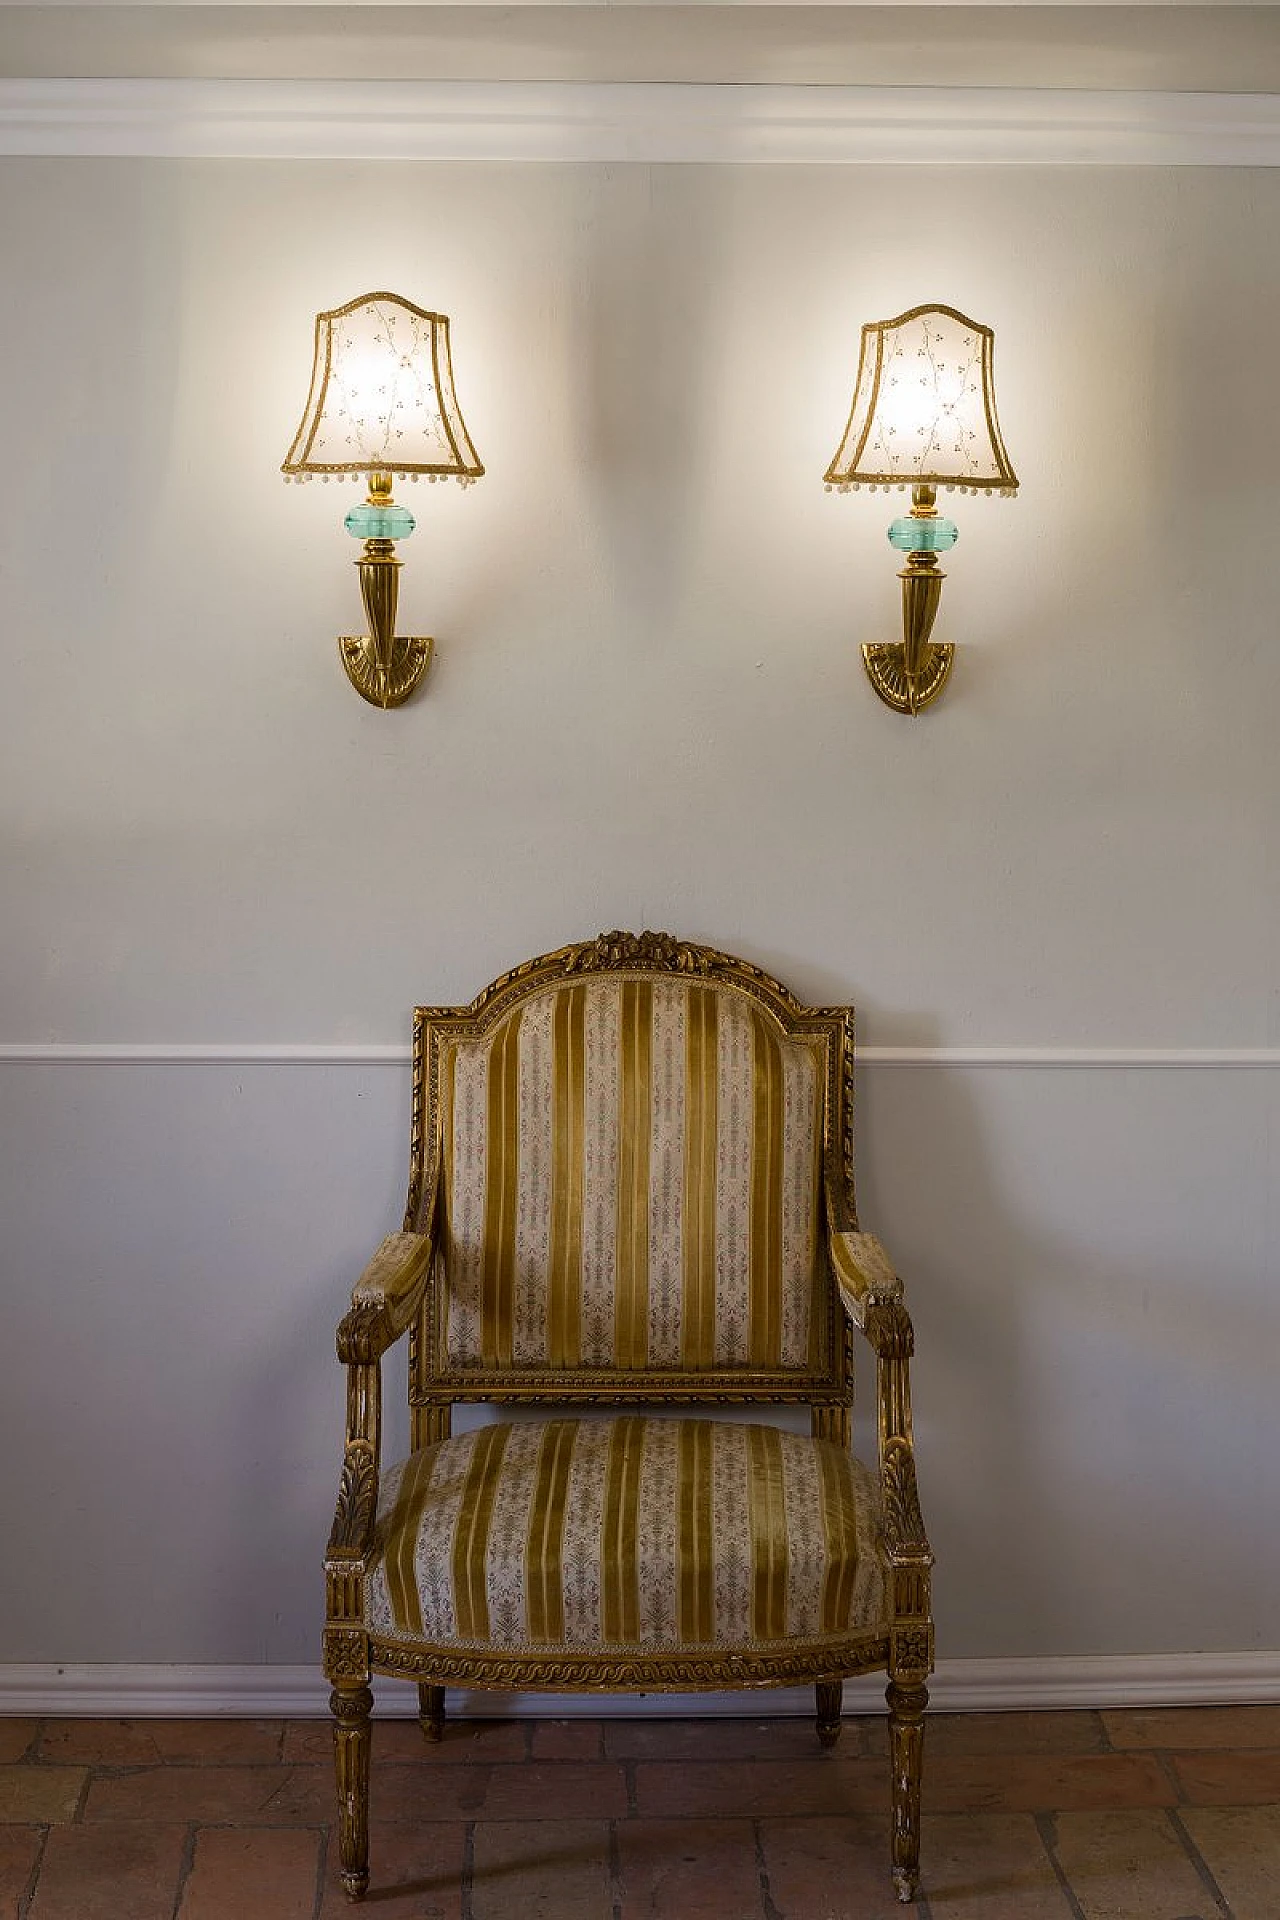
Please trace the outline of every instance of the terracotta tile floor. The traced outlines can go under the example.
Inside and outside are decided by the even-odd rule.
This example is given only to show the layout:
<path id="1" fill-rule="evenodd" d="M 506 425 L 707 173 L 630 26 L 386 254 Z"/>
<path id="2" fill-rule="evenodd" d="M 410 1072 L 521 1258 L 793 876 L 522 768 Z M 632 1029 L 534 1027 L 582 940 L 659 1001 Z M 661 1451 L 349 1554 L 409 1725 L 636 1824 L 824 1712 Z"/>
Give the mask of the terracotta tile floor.
<path id="1" fill-rule="evenodd" d="M 839 1747 L 825 1753 L 805 1720 L 454 1722 L 440 1747 L 427 1747 L 412 1720 L 376 1724 L 370 1920 L 885 1920 L 900 1913 L 887 1879 L 887 1771 L 881 1720 L 848 1718 Z M 1280 1706 L 930 1717 L 926 1765 L 923 1895 L 916 1914 L 930 1920 L 1280 1920 Z M 0 1920 L 327 1920 L 350 1911 L 337 1888 L 328 1723 L 312 1721 L 48 1721 L 0 1720 Z"/>

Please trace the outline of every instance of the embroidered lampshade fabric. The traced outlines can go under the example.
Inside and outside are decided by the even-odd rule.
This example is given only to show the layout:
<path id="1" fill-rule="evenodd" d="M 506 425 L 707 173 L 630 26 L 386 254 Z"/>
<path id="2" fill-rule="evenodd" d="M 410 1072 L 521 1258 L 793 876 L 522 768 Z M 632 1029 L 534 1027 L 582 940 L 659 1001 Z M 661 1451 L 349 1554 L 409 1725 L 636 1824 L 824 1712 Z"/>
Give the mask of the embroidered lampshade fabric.
<path id="1" fill-rule="evenodd" d="M 454 388 L 447 317 L 421 309 L 395 295 L 378 292 L 317 316 L 313 374 L 306 411 L 282 470 L 288 475 L 385 471 L 403 475 L 417 473 L 470 480 L 484 471 L 463 423 Z"/>
<path id="2" fill-rule="evenodd" d="M 755 1425 L 622 1417 L 605 1420 L 566 1419 L 491 1426 L 424 1448 L 385 1476 L 367 1602 L 370 1630 L 450 1648 L 469 1645 L 516 1653 L 550 1646 L 564 1651 L 742 1650 L 789 1640 L 840 1640 L 882 1622 L 884 1603 L 877 1493 L 872 1477 L 838 1445 Z"/>
<path id="3" fill-rule="evenodd" d="M 935 484 L 1013 493 L 1018 483 L 1001 438 L 995 407 L 992 330 L 947 307 L 920 307 L 889 321 L 864 325 L 850 422 L 825 478 L 830 486 Z"/>
<path id="4" fill-rule="evenodd" d="M 818 1244 L 823 1071 L 820 1044 L 787 1036 L 766 1013 L 739 995 L 690 981 L 610 977 L 559 986 L 524 1002 L 481 1039 L 452 1042 L 444 1054 L 441 1077 L 447 1284 L 443 1356 L 448 1367 L 616 1367 L 622 1369 L 809 1368 L 822 1332 L 814 1301 L 824 1283 Z"/>

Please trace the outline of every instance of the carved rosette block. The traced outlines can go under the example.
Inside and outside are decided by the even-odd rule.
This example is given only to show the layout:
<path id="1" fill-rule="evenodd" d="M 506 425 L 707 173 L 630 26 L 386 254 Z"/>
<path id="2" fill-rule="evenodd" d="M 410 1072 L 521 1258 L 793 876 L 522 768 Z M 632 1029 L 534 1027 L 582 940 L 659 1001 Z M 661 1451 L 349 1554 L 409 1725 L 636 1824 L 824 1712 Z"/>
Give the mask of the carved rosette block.
<path id="1" fill-rule="evenodd" d="M 334 1720 L 334 1746 L 339 1808 L 339 1844 L 342 1887 L 350 1900 L 362 1900 L 368 1888 L 368 1828 L 370 1729 L 373 1696 L 368 1686 L 334 1688 L 329 1701 Z"/>
<path id="2" fill-rule="evenodd" d="M 890 1668 L 893 1673 L 903 1679 L 927 1676 L 933 1665 L 933 1631 L 929 1622 L 911 1622 L 896 1625 L 891 1629 L 890 1646 Z"/>
<path id="3" fill-rule="evenodd" d="M 326 1627 L 323 1636 L 323 1669 L 327 1678 L 337 1683 L 356 1682 L 367 1682 L 369 1675 L 369 1642 L 363 1628 Z"/>

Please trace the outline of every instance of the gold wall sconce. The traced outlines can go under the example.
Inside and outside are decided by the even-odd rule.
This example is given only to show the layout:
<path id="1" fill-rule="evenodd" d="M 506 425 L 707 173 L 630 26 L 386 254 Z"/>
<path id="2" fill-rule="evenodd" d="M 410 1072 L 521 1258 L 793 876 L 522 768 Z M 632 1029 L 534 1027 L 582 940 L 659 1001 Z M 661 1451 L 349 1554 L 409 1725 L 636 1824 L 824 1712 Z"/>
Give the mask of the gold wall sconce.
<path id="1" fill-rule="evenodd" d="M 892 547 L 908 556 L 901 573 L 903 641 L 862 646 L 865 668 L 879 697 L 899 713 L 916 714 L 939 696 L 951 672 L 955 646 L 930 640 L 944 576 L 937 559 L 957 542 L 958 528 L 936 510 L 936 489 L 1014 496 L 1019 485 L 1002 442 L 996 411 L 993 374 L 994 332 L 948 306 L 918 306 L 888 321 L 863 325 L 854 398 L 845 434 L 825 476 L 827 491 L 913 489 L 910 514 L 894 520 L 887 534 Z"/>
<path id="2" fill-rule="evenodd" d="M 396 295 L 378 291 L 316 316 L 314 360 L 309 396 L 302 420 L 281 470 L 288 480 L 368 475 L 368 497 L 345 516 L 346 531 L 365 542 L 357 565 L 369 633 L 339 638 L 339 651 L 346 674 L 363 698 L 384 709 L 403 704 L 431 664 L 433 639 L 395 634 L 400 562 L 395 556 L 395 543 L 414 532 L 415 516 L 392 498 L 395 477 L 453 479 L 466 486 L 485 473 L 461 417 L 454 389 L 447 317 L 421 308 Z"/>

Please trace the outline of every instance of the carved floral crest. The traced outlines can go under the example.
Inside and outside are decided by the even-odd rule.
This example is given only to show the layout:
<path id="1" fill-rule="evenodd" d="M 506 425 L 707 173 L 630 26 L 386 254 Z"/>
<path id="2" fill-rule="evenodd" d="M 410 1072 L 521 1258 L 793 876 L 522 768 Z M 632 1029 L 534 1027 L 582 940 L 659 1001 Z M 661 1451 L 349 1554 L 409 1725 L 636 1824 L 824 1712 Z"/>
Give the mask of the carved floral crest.
<path id="1" fill-rule="evenodd" d="M 566 974 L 589 971 L 600 971 L 638 966 L 658 968 L 684 974 L 708 975 L 715 963 L 724 958 L 710 949 L 679 941 L 669 933 L 646 931 L 636 934 L 619 929 L 565 949 L 563 969 Z"/>

